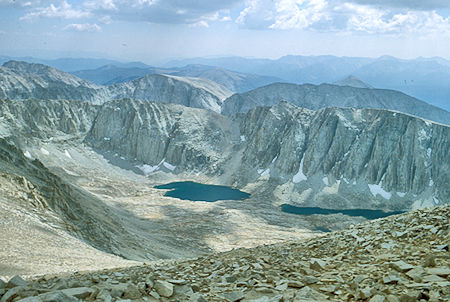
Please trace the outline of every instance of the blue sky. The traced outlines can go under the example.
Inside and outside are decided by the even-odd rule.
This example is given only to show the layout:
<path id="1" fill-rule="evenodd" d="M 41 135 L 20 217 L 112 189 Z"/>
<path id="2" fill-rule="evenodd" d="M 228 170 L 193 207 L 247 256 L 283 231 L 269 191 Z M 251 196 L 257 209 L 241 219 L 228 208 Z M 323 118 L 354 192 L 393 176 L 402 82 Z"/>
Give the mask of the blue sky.
<path id="1" fill-rule="evenodd" d="M 330 54 L 340 56 L 361 56 L 376 57 L 382 55 L 390 55 L 402 58 L 426 57 L 439 56 L 450 59 L 450 0 L 234 0 L 138 0 L 134 1 L 116 0 L 23 0 L 0 0 L 0 55 L 25 55 L 54 57 L 67 56 L 91 56 L 117 58 L 124 60 L 139 60 L 149 63 L 158 63 L 168 59 L 186 57 L 235 55 L 251 57 L 277 58 L 286 54 L 315 55 Z"/>

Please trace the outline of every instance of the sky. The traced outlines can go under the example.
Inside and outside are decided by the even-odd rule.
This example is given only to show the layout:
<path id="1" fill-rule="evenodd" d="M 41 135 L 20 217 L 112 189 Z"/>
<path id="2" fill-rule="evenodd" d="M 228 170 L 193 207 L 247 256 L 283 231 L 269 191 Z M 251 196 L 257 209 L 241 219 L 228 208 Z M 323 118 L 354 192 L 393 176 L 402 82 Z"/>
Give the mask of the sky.
<path id="1" fill-rule="evenodd" d="M 17 56 L 32 56 L 44 58 L 70 57 L 100 57 L 155 64 L 178 58 L 219 56 L 243 56 L 275 59 L 284 55 L 324 55 L 374 57 L 389 55 L 401 58 L 432 57 L 437 55 L 450 60 L 450 0 L 138 0 L 134 1 L 116 0 L 0 0 L 0 55 Z"/>

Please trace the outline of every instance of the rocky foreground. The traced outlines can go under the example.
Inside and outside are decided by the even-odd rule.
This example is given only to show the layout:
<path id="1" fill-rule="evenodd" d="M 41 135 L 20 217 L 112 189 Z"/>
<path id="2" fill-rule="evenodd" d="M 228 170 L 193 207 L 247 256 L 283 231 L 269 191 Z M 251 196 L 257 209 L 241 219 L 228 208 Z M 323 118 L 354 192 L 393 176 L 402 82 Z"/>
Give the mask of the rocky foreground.
<path id="1" fill-rule="evenodd" d="M 446 205 L 378 220 L 354 226 L 346 230 L 307 240 L 259 247 L 252 249 L 238 249 L 223 253 L 192 259 L 156 262 L 130 268 L 52 276 L 47 275 L 25 281 L 18 275 L 6 282 L 0 281 L 0 301 L 75 301 L 79 300 L 96 301 L 305 301 L 351 301 L 362 300 L 374 302 L 417 301 L 450 301 L 450 239 L 449 228 L 450 206 Z"/>

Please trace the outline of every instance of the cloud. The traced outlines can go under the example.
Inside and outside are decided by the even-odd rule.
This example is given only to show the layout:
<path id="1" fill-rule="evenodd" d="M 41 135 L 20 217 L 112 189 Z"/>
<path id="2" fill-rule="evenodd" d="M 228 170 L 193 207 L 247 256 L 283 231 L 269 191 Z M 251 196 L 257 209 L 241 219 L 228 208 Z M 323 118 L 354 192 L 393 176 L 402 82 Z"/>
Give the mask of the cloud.
<path id="1" fill-rule="evenodd" d="M 19 19 L 23 20 L 38 18 L 54 18 L 73 19 L 90 17 L 91 13 L 88 11 L 73 8 L 72 5 L 65 1 L 63 1 L 60 6 L 56 6 L 53 4 L 49 4 L 51 6 L 38 8 L 32 12 L 28 13 L 24 16 Z"/>
<path id="2" fill-rule="evenodd" d="M 40 5 L 42 5 L 43 2 L 47 2 L 46 1 L 34 0 L 0 0 L 0 7 L 14 7 L 18 8 L 25 7 L 32 7 Z"/>
<path id="3" fill-rule="evenodd" d="M 246 6 L 235 21 L 242 27 L 262 30 L 267 29 L 283 30 L 298 29 L 323 32 L 343 32 L 352 33 L 357 32 L 371 34 L 392 34 L 396 35 L 416 33 L 425 34 L 444 33 L 450 33 L 450 16 L 446 18 L 440 15 L 435 10 L 415 10 L 399 7 L 380 7 L 368 4 L 395 2 L 401 4 L 407 1 L 355 0 L 344 1 L 340 0 L 246 0 Z M 363 6 L 354 2 L 365 2 Z M 437 5 L 439 1 L 432 1 Z M 419 1 L 410 1 L 414 3 Z"/>
<path id="4" fill-rule="evenodd" d="M 174 24 L 203 24 L 202 21 L 206 22 L 219 19 L 215 18 L 220 14 L 228 11 L 243 0 L 139 0 L 135 1 L 117 0 L 107 0 L 93 1 L 89 0 L 84 3 L 84 7 L 92 13 L 98 16 L 108 15 L 114 20 L 120 20 L 132 22 L 142 22 Z"/>
<path id="5" fill-rule="evenodd" d="M 188 25 L 191 27 L 201 27 L 208 28 L 209 26 L 209 24 L 205 21 L 201 20 L 203 21 L 199 21 L 195 23 Z"/>
<path id="6" fill-rule="evenodd" d="M 70 24 L 64 27 L 63 30 L 66 31 L 86 32 L 101 32 L 101 27 L 96 24 L 93 24 L 86 23 L 82 24 Z"/>
<path id="7" fill-rule="evenodd" d="M 432 10 L 444 8 L 450 8 L 450 1 L 446 0 L 349 0 L 344 2 L 351 2 L 357 4 L 368 5 L 375 6 L 381 8 L 400 8 L 416 10 Z"/>

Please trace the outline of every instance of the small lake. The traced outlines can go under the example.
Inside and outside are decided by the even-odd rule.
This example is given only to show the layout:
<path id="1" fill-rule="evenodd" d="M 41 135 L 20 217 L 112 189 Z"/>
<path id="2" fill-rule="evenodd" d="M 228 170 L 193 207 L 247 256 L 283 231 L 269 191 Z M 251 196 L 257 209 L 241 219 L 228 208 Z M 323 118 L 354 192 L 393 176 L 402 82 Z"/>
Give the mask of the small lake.
<path id="1" fill-rule="evenodd" d="M 154 188 L 159 189 L 166 189 L 170 190 L 163 195 L 178 198 L 183 200 L 200 201 L 213 202 L 221 200 L 242 200 L 248 198 L 250 194 L 226 186 L 212 185 L 208 185 L 194 182 L 190 181 L 186 181 L 182 182 L 174 182 L 162 185 L 155 186 Z"/>
<path id="2" fill-rule="evenodd" d="M 328 209 L 317 207 L 300 207 L 294 206 L 287 204 L 282 204 L 280 209 L 284 212 L 288 213 L 308 216 L 316 214 L 326 215 L 333 214 L 341 213 L 345 215 L 352 216 L 360 216 L 370 220 L 375 219 L 386 217 L 403 213 L 406 211 L 398 211 L 386 212 L 379 210 L 357 209 L 344 209 L 342 210 Z"/>

